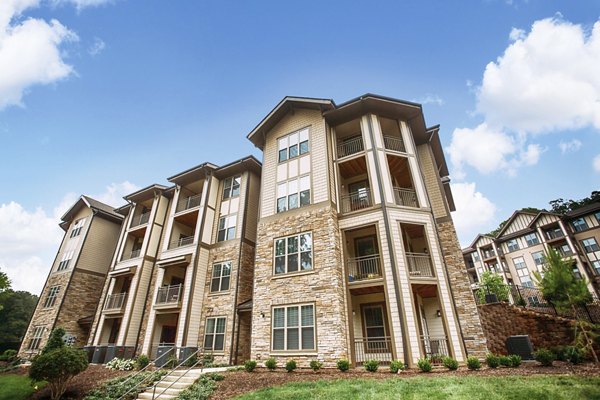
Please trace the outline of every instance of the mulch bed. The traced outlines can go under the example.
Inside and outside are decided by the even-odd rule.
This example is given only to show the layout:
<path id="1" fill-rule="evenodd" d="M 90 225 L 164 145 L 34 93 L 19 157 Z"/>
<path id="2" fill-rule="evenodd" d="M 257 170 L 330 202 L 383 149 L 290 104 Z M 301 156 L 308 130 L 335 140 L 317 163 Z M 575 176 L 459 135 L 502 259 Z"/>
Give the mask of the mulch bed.
<path id="1" fill-rule="evenodd" d="M 537 362 L 525 362 L 518 368 L 501 368 L 491 369 L 484 367 L 477 371 L 470 371 L 465 367 L 461 367 L 456 371 L 449 371 L 444 368 L 436 368 L 429 374 L 420 373 L 417 369 L 408 370 L 396 375 L 390 374 L 386 367 L 375 373 L 371 373 L 360 368 L 352 369 L 344 373 L 333 369 L 324 369 L 315 373 L 311 370 L 301 369 L 288 373 L 282 369 L 270 372 L 264 368 L 258 368 L 250 374 L 244 371 L 224 372 L 225 379 L 216 383 L 217 387 L 210 399 L 231 399 L 242 394 L 270 387 L 295 382 L 307 382 L 321 380 L 352 379 L 360 378 L 365 379 L 377 379 L 427 377 L 470 376 L 506 376 L 555 375 L 574 375 L 588 377 L 600 377 L 600 369 L 592 364 L 579 365 L 575 366 L 567 363 L 556 362 L 554 367 L 541 367 Z"/>

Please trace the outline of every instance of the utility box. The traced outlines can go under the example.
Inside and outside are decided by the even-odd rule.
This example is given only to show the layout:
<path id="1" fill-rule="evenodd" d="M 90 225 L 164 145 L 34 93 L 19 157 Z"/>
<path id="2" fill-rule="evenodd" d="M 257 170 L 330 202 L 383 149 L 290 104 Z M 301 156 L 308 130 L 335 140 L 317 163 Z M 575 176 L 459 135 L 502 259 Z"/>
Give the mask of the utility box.
<path id="1" fill-rule="evenodd" d="M 116 357 L 117 357 L 117 346 L 113 345 L 108 345 L 106 349 L 104 361 L 105 365 L 107 363 Z"/>
<path id="2" fill-rule="evenodd" d="M 130 359 L 134 358 L 134 351 L 136 349 L 132 346 L 123 346 L 123 353 L 122 358 L 126 359 Z"/>
<path id="3" fill-rule="evenodd" d="M 92 363 L 99 364 L 105 363 L 104 362 L 104 361 L 106 354 L 107 346 L 105 345 L 103 346 L 97 346 L 95 347 L 92 359 Z"/>
<path id="4" fill-rule="evenodd" d="M 532 344 L 528 335 L 515 335 L 507 338 L 506 343 L 506 347 L 509 354 L 515 354 L 520 356 L 524 360 L 533 360 L 533 348 Z"/>
<path id="5" fill-rule="evenodd" d="M 88 362 L 91 363 L 92 361 L 95 349 L 95 346 L 84 346 L 83 349 L 86 354 Z"/>
<path id="6" fill-rule="evenodd" d="M 189 358 L 192 354 L 197 352 L 198 348 L 196 347 L 184 347 L 180 349 L 179 356 L 179 361 L 180 363 L 184 361 Z"/>
<path id="7" fill-rule="evenodd" d="M 171 358 L 175 356 L 175 348 L 171 346 L 158 346 L 156 359 L 154 361 L 155 366 L 157 367 L 161 367 L 165 365 L 169 360 Z"/>

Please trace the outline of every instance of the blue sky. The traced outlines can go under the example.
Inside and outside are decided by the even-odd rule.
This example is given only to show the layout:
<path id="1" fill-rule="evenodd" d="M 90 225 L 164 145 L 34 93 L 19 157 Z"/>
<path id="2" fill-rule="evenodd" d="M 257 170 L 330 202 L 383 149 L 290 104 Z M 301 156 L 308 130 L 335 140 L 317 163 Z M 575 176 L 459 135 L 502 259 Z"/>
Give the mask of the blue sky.
<path id="1" fill-rule="evenodd" d="M 441 136 L 451 171 L 459 211 L 454 215 L 462 245 L 468 244 L 477 232 L 488 232 L 519 207 L 545 207 L 552 198 L 582 198 L 600 186 L 600 2 L 492 0 L 455 2 L 436 1 L 388 2 L 222 2 L 135 0 L 1 0 L 0 9 L 0 186 L 0 268 L 10 274 L 14 287 L 39 292 L 62 235 L 56 224 L 62 212 L 83 192 L 114 204 L 125 194 L 150 183 L 165 183 L 167 177 L 205 161 L 223 164 L 248 154 L 261 155 L 244 137 L 280 99 L 287 95 L 331 98 L 339 103 L 367 92 L 423 103 L 427 124 L 441 124 Z"/>

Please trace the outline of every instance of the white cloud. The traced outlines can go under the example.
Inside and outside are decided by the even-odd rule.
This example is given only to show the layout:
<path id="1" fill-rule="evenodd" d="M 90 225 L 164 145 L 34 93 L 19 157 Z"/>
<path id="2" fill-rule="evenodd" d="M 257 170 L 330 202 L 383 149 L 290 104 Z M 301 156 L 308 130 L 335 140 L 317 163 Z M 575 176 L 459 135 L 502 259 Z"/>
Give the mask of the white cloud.
<path id="1" fill-rule="evenodd" d="M 104 41 L 99 38 L 95 38 L 93 44 L 88 48 L 88 52 L 91 56 L 95 56 L 99 54 L 105 49 L 106 45 Z"/>
<path id="2" fill-rule="evenodd" d="M 52 0 L 52 3 L 56 5 L 71 5 L 75 6 L 79 10 L 89 7 L 93 7 L 111 3 L 115 2 L 112 0 Z"/>
<path id="3" fill-rule="evenodd" d="M 60 202 L 53 208 L 51 214 L 39 207 L 33 210 L 28 210 L 16 202 L 11 202 L 7 204 L 0 204 L 0 268 L 8 274 L 13 284 L 13 288 L 20 290 L 26 290 L 36 294 L 40 292 L 55 256 L 64 233 L 58 225 L 61 216 L 72 206 L 79 196 L 73 193 L 67 193 Z M 104 192 L 90 197 L 113 206 L 118 206 L 124 203 L 123 196 L 139 189 L 137 185 L 127 181 L 119 183 L 112 183 L 106 187 Z"/>
<path id="4" fill-rule="evenodd" d="M 582 142 L 580 140 L 574 139 L 570 141 L 561 141 L 558 146 L 562 154 L 564 154 L 568 152 L 574 152 L 578 151 L 581 147 L 582 146 Z"/>
<path id="5" fill-rule="evenodd" d="M 598 154 L 593 160 L 593 169 L 594 167 L 595 172 L 600 173 L 600 154 Z"/>
<path id="6" fill-rule="evenodd" d="M 439 95 L 435 94 L 426 94 L 424 98 L 415 101 L 418 103 L 423 104 L 435 104 L 439 106 L 443 105 L 445 103 L 444 101 Z"/>
<path id="7" fill-rule="evenodd" d="M 461 245 L 466 246 L 480 232 L 493 229 L 497 209 L 496 205 L 489 200 L 480 192 L 476 191 L 476 183 L 452 183 L 451 187 L 457 210 L 453 214 L 453 218 L 459 239 L 461 239 Z"/>

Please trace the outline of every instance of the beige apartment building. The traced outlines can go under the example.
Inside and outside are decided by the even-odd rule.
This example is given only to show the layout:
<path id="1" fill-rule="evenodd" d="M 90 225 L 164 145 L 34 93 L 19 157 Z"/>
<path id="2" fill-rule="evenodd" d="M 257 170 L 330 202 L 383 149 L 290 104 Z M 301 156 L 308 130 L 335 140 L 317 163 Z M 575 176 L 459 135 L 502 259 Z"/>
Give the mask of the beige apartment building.
<path id="1" fill-rule="evenodd" d="M 535 287 L 534 272 L 542 272 L 544 252 L 549 248 L 555 249 L 566 258 L 573 260 L 573 272 L 588 281 L 588 288 L 592 294 L 598 295 L 600 288 L 600 201 L 562 215 L 548 212 L 533 213 L 516 211 L 506 223 L 496 237 L 478 235 L 470 246 L 462 251 L 470 277 L 473 289 L 477 289 L 482 274 L 487 270 L 500 274 L 507 284 L 525 287 Z"/>
<path id="2" fill-rule="evenodd" d="M 68 342 L 81 347 L 86 343 L 90 330 L 91 321 L 96 309 L 115 248 L 122 217 L 109 206 L 86 196 L 81 196 L 76 202 L 61 218 L 60 226 L 65 232 L 58 252 L 53 263 L 19 351 L 19 356 L 26 359 L 36 354 L 46 345 L 50 331 L 56 327 L 65 327 Z"/>
<path id="3" fill-rule="evenodd" d="M 316 359 L 330 367 L 344 357 L 356 365 L 373 358 L 384 362 L 399 359 L 411 366 L 421 357 L 431 357 L 436 363 L 448 354 L 463 363 L 468 355 L 483 357 L 488 350 L 451 216 L 454 207 L 447 167 L 439 137 L 439 126 L 427 127 L 420 104 L 369 94 L 338 105 L 333 100 L 286 96 L 247 136 L 263 153 L 263 164 L 250 156 L 221 167 L 205 163 L 168 178 L 169 186 L 154 184 L 125 197 L 127 204 L 114 212 L 124 220 L 114 238 L 112 260 L 106 260 L 107 278 L 96 286 L 102 291 L 86 345 L 93 363 L 144 353 L 155 359 L 176 347 L 180 360 L 198 349 L 215 356 L 217 362 L 238 363 L 251 358 L 260 361 L 274 356 L 280 364 L 294 358 L 303 368 Z"/>

